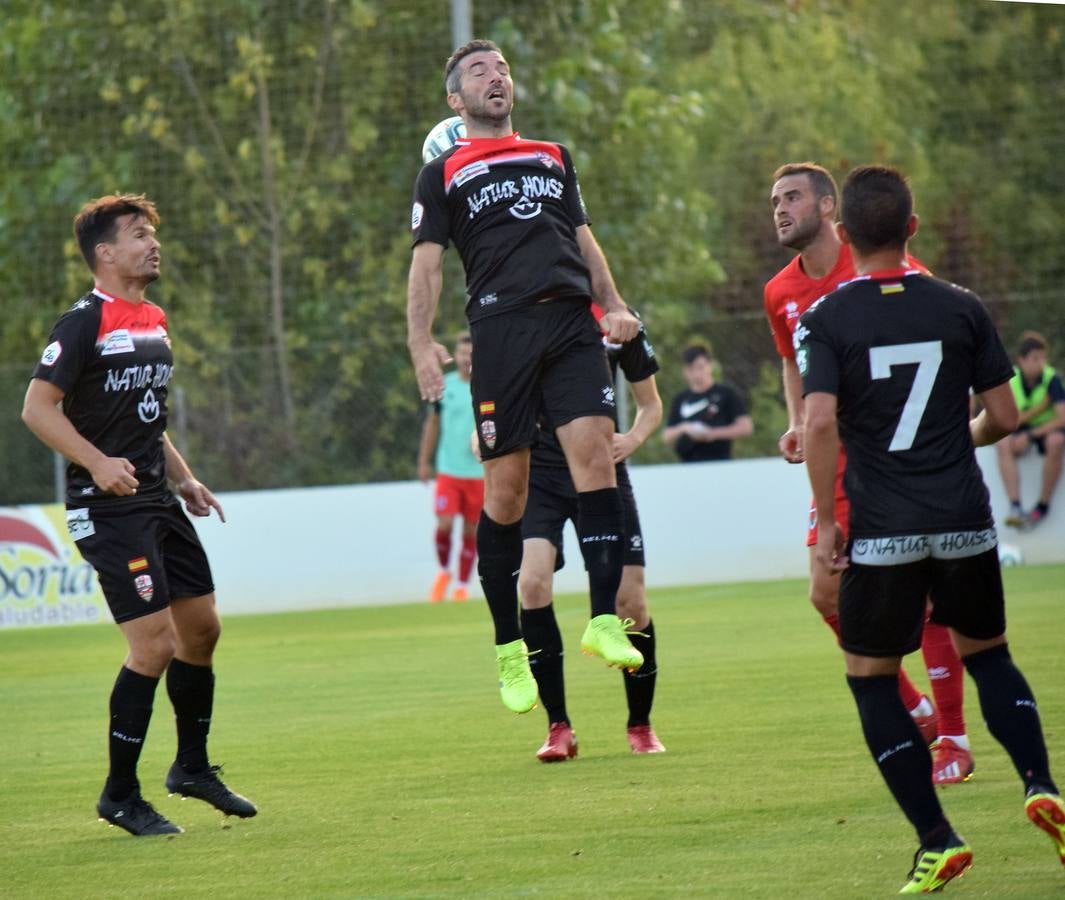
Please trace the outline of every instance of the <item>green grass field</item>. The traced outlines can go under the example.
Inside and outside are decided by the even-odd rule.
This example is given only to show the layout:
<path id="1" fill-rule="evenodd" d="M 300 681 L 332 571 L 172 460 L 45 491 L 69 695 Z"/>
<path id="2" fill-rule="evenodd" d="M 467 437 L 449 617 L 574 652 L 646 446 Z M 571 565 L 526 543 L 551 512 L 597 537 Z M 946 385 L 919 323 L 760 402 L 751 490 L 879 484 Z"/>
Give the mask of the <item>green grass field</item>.
<path id="1" fill-rule="evenodd" d="M 560 598 L 556 606 L 568 647 L 569 707 L 581 745 L 577 760 L 548 766 L 533 757 L 547 729 L 541 710 L 514 717 L 498 701 L 489 620 L 482 602 L 229 618 L 217 655 L 218 688 L 211 745 L 213 761 L 226 764 L 226 782 L 260 804 L 258 818 L 227 823 L 204 803 L 168 798 L 161 782 L 175 748 L 171 708 L 161 687 L 140 771 L 145 796 L 187 831 L 173 839 L 134 839 L 95 820 L 94 805 L 106 770 L 105 705 L 125 644 L 112 625 L 1 633 L 0 897 L 140 897 L 664 897 L 868 898 L 894 895 L 909 870 L 916 841 L 868 757 L 835 644 L 806 601 L 803 581 L 781 581 L 654 591 L 651 599 L 659 640 L 660 675 L 654 723 L 669 753 L 635 758 L 627 750 L 622 676 L 575 651 L 588 609 L 579 597 Z M 942 791 L 949 816 L 975 849 L 975 868 L 947 889 L 956 897 L 1049 898 L 1065 894 L 1065 875 L 1047 838 L 1026 822 L 1017 775 L 982 723 L 970 682 L 968 716 L 977 767 L 973 781 Z M 1051 754 L 1065 780 L 1065 664 L 1061 650 L 1065 566 L 1007 569 L 1012 648 L 1038 696 Z M 917 655 L 910 670 L 927 684 Z"/>

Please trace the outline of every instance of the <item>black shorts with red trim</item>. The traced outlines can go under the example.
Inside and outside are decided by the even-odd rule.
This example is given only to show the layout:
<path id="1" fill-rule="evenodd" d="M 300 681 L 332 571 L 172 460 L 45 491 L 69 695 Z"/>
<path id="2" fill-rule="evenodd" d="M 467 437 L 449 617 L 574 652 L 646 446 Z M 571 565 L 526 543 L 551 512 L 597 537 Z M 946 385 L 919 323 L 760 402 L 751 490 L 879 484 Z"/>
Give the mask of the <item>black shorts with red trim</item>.
<path id="1" fill-rule="evenodd" d="M 928 599 L 932 605 L 931 621 L 951 628 L 974 640 L 989 640 L 1004 633 L 1006 624 L 1004 597 L 997 546 L 974 555 L 948 558 L 925 557 L 914 561 L 896 565 L 866 565 L 852 562 L 842 575 L 839 598 L 840 646 L 850 653 L 872 657 L 902 657 L 920 648 Z M 847 553 L 853 552 L 853 539 Z"/>
<path id="2" fill-rule="evenodd" d="M 567 468 L 551 466 L 531 466 L 528 498 L 521 524 L 523 540 L 539 538 L 547 540 L 556 548 L 555 572 L 561 570 L 565 564 L 563 549 L 563 527 L 568 520 L 576 526 L 578 511 L 577 493 Z M 616 467 L 618 486 L 623 508 L 625 533 L 624 566 L 645 566 L 644 544 L 637 506 L 626 466 L 622 463 Z"/>
<path id="3" fill-rule="evenodd" d="M 172 600 L 200 596 L 213 592 L 214 587 L 208 559 L 193 526 L 181 508 L 180 502 L 170 492 L 157 498 L 124 498 L 90 506 L 67 509 L 68 528 L 81 554 L 96 570 L 103 593 L 116 623 L 132 620 L 168 607 Z"/>
<path id="4" fill-rule="evenodd" d="M 537 435 L 537 421 L 541 413 L 554 429 L 585 416 L 604 416 L 616 421 L 614 389 L 599 329 L 585 298 L 546 301 L 476 321 L 470 327 L 473 346 L 472 394 L 482 459 L 487 460 L 533 445 Z"/>

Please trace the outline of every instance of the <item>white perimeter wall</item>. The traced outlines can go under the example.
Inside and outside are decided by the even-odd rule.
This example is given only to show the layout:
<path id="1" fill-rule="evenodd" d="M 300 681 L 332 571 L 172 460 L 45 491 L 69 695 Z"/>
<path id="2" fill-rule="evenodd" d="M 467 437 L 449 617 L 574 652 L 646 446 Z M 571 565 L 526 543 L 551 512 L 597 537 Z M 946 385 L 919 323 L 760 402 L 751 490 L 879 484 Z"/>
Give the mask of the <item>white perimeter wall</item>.
<path id="1" fill-rule="evenodd" d="M 403 483 L 220 494 L 229 521 L 197 520 L 197 527 L 210 556 L 223 612 L 258 612 L 334 606 L 397 603 L 424 599 L 437 568 L 433 543 L 432 485 Z M 647 578 L 650 587 L 804 576 L 808 567 L 805 540 L 809 492 L 804 468 L 774 459 L 701 464 L 634 467 L 631 472 L 642 521 L 648 562 Z M 1065 488 L 1061 488 L 1049 518 L 1035 530 L 1022 534 L 1000 526 L 1000 540 L 1020 547 L 1027 562 L 1065 562 Z M 583 565 L 571 526 L 566 530 L 566 567 L 555 579 L 559 592 L 580 591 L 586 587 Z M 1001 522 L 1007 506 L 991 449 L 978 452 L 991 493 L 996 520 Z M 1039 483 L 1039 459 L 1021 460 L 1025 508 L 1034 502 Z"/>

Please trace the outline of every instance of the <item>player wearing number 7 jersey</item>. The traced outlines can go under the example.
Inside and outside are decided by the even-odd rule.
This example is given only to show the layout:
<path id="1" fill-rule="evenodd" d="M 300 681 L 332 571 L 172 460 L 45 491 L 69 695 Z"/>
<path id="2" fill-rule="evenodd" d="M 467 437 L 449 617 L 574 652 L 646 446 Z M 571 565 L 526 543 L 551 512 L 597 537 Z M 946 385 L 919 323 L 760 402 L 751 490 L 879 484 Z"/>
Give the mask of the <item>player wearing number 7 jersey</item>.
<path id="1" fill-rule="evenodd" d="M 843 187 L 840 237 L 851 245 L 859 277 L 812 306 L 795 331 L 797 367 L 803 379 L 806 462 L 818 512 L 815 562 L 824 572 L 842 572 L 839 601 L 841 645 L 845 652 L 848 683 L 855 698 L 866 742 L 892 793 L 917 832 L 920 845 L 904 894 L 936 891 L 971 865 L 972 852 L 946 819 L 929 778 L 930 753 L 898 695 L 897 678 L 902 656 L 918 648 L 928 597 L 934 621 L 947 626 L 978 691 L 988 730 L 1005 747 L 1025 785 L 1027 817 L 1050 835 L 1065 863 L 1065 809 L 1052 778 L 1035 698 L 1006 646 L 1003 588 L 987 491 L 973 448 L 995 442 L 1015 429 L 1018 415 L 1010 386 L 1011 363 L 982 303 L 973 293 L 909 268 L 905 248 L 917 225 L 908 184 L 895 169 L 870 165 L 851 171 Z M 840 437 L 849 457 L 844 483 L 850 502 L 850 535 L 846 551 L 831 512 Z M 984 412 L 969 422 L 970 389 L 980 397 Z"/>
<path id="2" fill-rule="evenodd" d="M 789 463 L 803 462 L 803 436 L 801 380 L 796 366 L 793 334 L 801 315 L 819 298 L 849 282 L 855 274 L 850 246 L 840 242 L 835 230 L 838 190 L 830 172 L 813 162 L 787 163 L 776 170 L 770 199 L 779 244 L 799 252 L 765 287 L 764 295 L 766 313 L 782 363 L 782 378 L 789 419 L 788 431 L 780 438 L 781 453 Z M 906 706 L 929 742 L 936 739 L 932 780 L 940 785 L 967 780 L 974 769 L 963 713 L 964 674 L 962 666 L 945 628 L 929 622 L 923 632 L 922 649 L 939 715 L 902 668 L 899 674 L 899 689 Z M 818 534 L 812 508 L 806 544 L 810 549 L 810 601 L 826 623 L 838 636 L 837 606 L 839 577 L 819 571 L 812 558 Z M 835 494 L 835 519 L 845 528 L 849 518 L 848 501 L 842 486 L 847 457 L 840 451 Z M 925 270 L 917 259 L 906 257 L 915 268 Z"/>

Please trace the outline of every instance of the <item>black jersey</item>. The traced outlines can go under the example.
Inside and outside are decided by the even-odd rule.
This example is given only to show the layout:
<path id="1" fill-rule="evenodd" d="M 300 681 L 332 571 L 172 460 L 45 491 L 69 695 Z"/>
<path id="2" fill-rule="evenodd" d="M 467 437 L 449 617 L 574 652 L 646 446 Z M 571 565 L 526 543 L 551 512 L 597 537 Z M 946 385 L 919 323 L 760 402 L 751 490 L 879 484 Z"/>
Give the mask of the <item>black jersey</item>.
<path id="1" fill-rule="evenodd" d="M 603 344 L 611 370 L 612 382 L 616 384 L 619 367 L 628 383 L 638 383 L 657 373 L 659 368 L 654 349 L 647 336 L 642 320 L 638 335 L 624 344 L 611 343 L 604 335 Z M 567 463 L 553 426 L 545 416 L 541 416 L 538 421 L 537 438 L 531 453 L 531 465 L 567 468 Z"/>
<path id="2" fill-rule="evenodd" d="M 416 182 L 411 224 L 415 244 L 426 240 L 446 247 L 453 241 L 464 264 L 467 283 L 466 313 L 469 322 L 533 303 L 545 297 L 591 296 L 590 274 L 576 240 L 576 228 L 588 222 L 570 154 L 563 145 L 522 139 L 516 133 L 499 139 L 461 139 L 456 146 L 424 166 Z"/>
<path id="3" fill-rule="evenodd" d="M 139 483 L 137 497 L 165 490 L 165 464 L 162 440 L 167 420 L 167 386 L 172 374 L 173 360 L 164 312 L 151 302 L 133 303 L 95 289 L 77 301 L 56 323 L 33 377 L 54 384 L 65 392 L 61 408 L 80 435 L 109 457 L 124 457 L 134 465 Z M 114 498 L 96 487 L 88 471 L 72 462 L 67 468 L 67 501 L 82 506 L 98 497 Z"/>
<path id="4" fill-rule="evenodd" d="M 749 414 L 745 402 L 738 390 L 725 383 L 716 383 L 706 391 L 696 392 L 686 388 L 672 398 L 666 423 L 667 427 L 689 422 L 698 422 L 709 427 L 725 427 L 731 425 L 740 417 Z M 707 442 L 696 441 L 686 435 L 679 435 L 675 445 L 675 451 L 684 463 L 694 462 L 717 461 L 730 459 L 732 454 L 732 440 L 718 440 Z"/>
<path id="5" fill-rule="evenodd" d="M 851 504 L 851 536 L 872 537 L 985 529 L 992 524 L 988 493 L 975 457 L 969 426 L 970 390 L 980 393 L 1009 381 L 1012 374 L 1009 358 L 984 306 L 972 292 L 910 269 L 859 278 L 822 299 L 803 315 L 795 334 L 796 358 L 805 393 L 824 392 L 837 395 L 840 438 L 848 455 L 844 485 Z"/>

